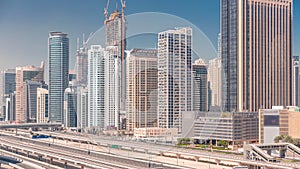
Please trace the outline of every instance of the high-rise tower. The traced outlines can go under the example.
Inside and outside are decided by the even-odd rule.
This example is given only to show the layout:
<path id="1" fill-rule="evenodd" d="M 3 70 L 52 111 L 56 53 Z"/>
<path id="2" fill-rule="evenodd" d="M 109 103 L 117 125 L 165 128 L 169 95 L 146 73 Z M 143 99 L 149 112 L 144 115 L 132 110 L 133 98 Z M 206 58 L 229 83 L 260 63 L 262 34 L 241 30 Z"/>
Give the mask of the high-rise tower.
<path id="1" fill-rule="evenodd" d="M 16 70 L 16 93 L 15 97 L 16 101 L 16 121 L 19 122 L 26 122 L 28 121 L 30 117 L 27 115 L 31 114 L 26 111 L 26 85 L 26 80 L 28 80 L 36 82 L 40 82 L 44 80 L 44 64 L 42 61 L 41 67 L 29 66 L 21 67 L 17 67 Z"/>
<path id="2" fill-rule="evenodd" d="M 87 43 L 84 38 L 83 41 L 83 43 L 81 48 L 77 49 L 76 54 L 76 80 L 78 85 L 81 86 L 86 86 L 87 84 L 88 78 L 87 80 L 88 72 L 88 52 Z"/>
<path id="3" fill-rule="evenodd" d="M 66 33 L 58 32 L 50 32 L 48 42 L 48 51 L 49 59 L 48 57 L 49 67 L 48 69 L 49 73 L 49 116 L 49 120 L 53 122 L 57 122 L 61 123 L 65 120 L 63 118 L 64 106 L 64 90 L 68 87 L 69 79 L 69 40 Z"/>
<path id="4" fill-rule="evenodd" d="M 127 64 L 127 77 L 126 114 L 126 129 L 132 131 L 136 128 L 142 128 L 157 127 L 157 86 L 158 88 L 157 77 L 158 73 L 157 66 L 157 49 L 133 49 L 127 53 L 129 53 L 127 59 L 126 66 Z"/>
<path id="5" fill-rule="evenodd" d="M 178 128 L 179 133 L 183 132 L 182 131 L 182 113 L 192 110 L 192 54 L 192 28 L 179 28 L 181 29 L 169 30 L 158 34 L 158 126 L 161 128 Z"/>
<path id="6" fill-rule="evenodd" d="M 192 86 L 193 90 L 193 111 L 208 111 L 209 107 L 208 106 L 208 80 L 207 76 L 208 72 L 207 70 L 207 66 L 204 61 L 205 60 L 199 59 L 195 61 L 192 66 L 192 73 L 193 81 Z"/>
<path id="7" fill-rule="evenodd" d="M 105 42 L 106 47 L 111 46 L 117 46 L 118 53 L 117 55 L 121 60 L 121 81 L 120 90 L 121 88 L 120 109 L 121 111 L 125 111 L 126 107 L 125 108 L 126 100 L 126 68 L 125 61 L 126 37 L 125 32 L 126 28 L 125 17 L 125 10 L 126 4 L 125 6 L 125 1 L 121 0 L 122 9 L 121 14 L 118 10 L 118 9 L 111 13 L 109 17 L 108 16 L 108 12 L 109 0 L 105 9 L 104 10 L 105 18 L 106 16 L 104 23 L 106 27 L 106 44 Z"/>
<path id="8" fill-rule="evenodd" d="M 220 107 L 221 106 L 222 96 L 222 69 L 222 65 L 221 58 L 215 58 L 210 60 L 209 59 L 208 72 L 208 81 L 210 82 L 211 94 L 211 102 L 212 106 L 216 106 Z"/>
<path id="9" fill-rule="evenodd" d="M 104 97 L 105 91 L 105 84 L 104 80 L 105 72 L 105 66 L 104 68 L 105 62 L 105 57 L 108 55 L 104 48 L 103 48 L 99 45 L 92 45 L 90 49 L 88 51 L 88 62 L 89 66 L 88 67 L 88 100 L 88 122 L 87 126 L 90 127 L 97 127 L 102 128 L 106 127 L 104 123 L 105 116 L 104 111 L 105 95 Z"/>
<path id="10" fill-rule="evenodd" d="M 256 111 L 260 108 L 270 108 L 276 105 L 288 106 L 292 104 L 292 81 L 291 77 L 292 69 L 292 16 L 293 0 L 221 0 L 221 43 L 222 63 L 224 74 L 223 93 L 224 91 L 223 105 L 223 109 L 229 111 L 241 111 L 245 110 L 252 111 Z"/>

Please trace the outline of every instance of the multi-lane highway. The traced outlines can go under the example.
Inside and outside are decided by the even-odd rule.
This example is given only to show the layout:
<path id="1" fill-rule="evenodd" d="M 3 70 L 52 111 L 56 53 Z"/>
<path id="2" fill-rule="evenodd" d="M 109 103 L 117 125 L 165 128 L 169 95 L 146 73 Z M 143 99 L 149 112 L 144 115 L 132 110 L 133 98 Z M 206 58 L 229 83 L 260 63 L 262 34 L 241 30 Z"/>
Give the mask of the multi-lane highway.
<path id="1" fill-rule="evenodd" d="M 232 162 L 249 165 L 256 166 L 264 166 L 280 168 L 300 168 L 300 163 L 291 163 L 283 162 L 271 163 L 254 161 L 246 159 L 240 155 L 231 154 L 227 154 L 216 152 L 212 152 L 195 150 L 189 149 L 177 148 L 173 146 L 168 146 L 160 145 L 152 143 L 148 143 L 132 141 L 127 140 L 125 141 L 121 138 L 117 139 L 113 139 L 109 137 L 101 137 L 93 135 L 79 135 L 78 133 L 75 135 L 69 135 L 65 133 L 51 132 L 47 131 L 37 132 L 41 134 L 51 135 L 55 137 L 68 140 L 79 141 L 83 142 L 86 141 L 92 144 L 100 145 L 104 146 L 117 145 L 122 148 L 126 148 L 133 149 L 136 151 L 145 152 L 155 154 L 162 153 L 165 155 L 171 155 L 178 154 L 182 157 L 185 156 L 214 159 L 218 162 L 219 161 Z"/>
<path id="2" fill-rule="evenodd" d="M 1 135 L 0 140 L 0 147 L 5 150 L 6 148 L 20 152 L 26 152 L 30 154 L 37 154 L 43 158 L 50 158 L 52 162 L 54 160 L 63 162 L 67 165 L 72 164 L 74 168 L 84 167 L 85 168 L 105 168 L 103 169 L 110 168 L 132 169 L 143 168 L 149 168 L 149 166 L 161 166 L 167 169 L 184 169 L 174 165 L 160 164 L 153 162 L 150 165 L 149 161 L 145 161 L 126 157 L 122 157 L 110 154 L 84 150 L 67 146 L 58 145 L 50 144 L 43 142 L 37 141 L 39 140 L 33 141 L 28 139 L 22 138 L 22 139 L 11 136 L 5 135 Z"/>
<path id="3" fill-rule="evenodd" d="M 164 164 L 166 167 L 169 162 L 169 168 L 175 168 L 179 160 L 181 159 L 184 164 L 181 166 L 189 166 L 193 168 L 200 168 L 196 166 L 205 166 L 200 162 L 209 161 L 215 163 L 237 165 L 237 164 L 257 166 L 263 166 L 271 168 L 280 168 L 285 169 L 300 168 L 299 163 L 286 163 L 282 162 L 276 163 L 270 163 L 253 161 L 245 159 L 240 155 L 228 154 L 213 152 L 195 150 L 178 148 L 170 146 L 156 145 L 158 144 L 129 141 L 125 141 L 121 139 L 114 139 L 107 137 L 102 137 L 91 135 L 69 135 L 65 133 L 51 132 L 42 131 L 37 133 L 53 136 L 51 137 L 63 140 L 65 141 L 61 141 L 52 139 L 42 140 L 36 140 L 34 144 L 31 139 L 25 138 L 22 140 L 17 139 L 19 141 L 11 145 L 12 140 L 17 140 L 15 136 L 10 136 L 0 137 L 0 142 L 6 145 L 16 148 L 23 149 L 24 151 L 37 152 L 46 156 L 53 157 L 59 157 L 60 160 L 66 161 L 74 165 L 79 164 L 88 168 L 95 168 L 99 167 L 106 168 L 141 168 L 141 166 L 149 168 L 149 158 L 153 163 L 153 167 L 155 162 L 157 166 Z M 103 148 L 102 152 L 95 151 L 101 147 Z M 87 145 L 85 149 L 83 149 L 83 145 Z M 113 149 L 112 146 L 117 147 L 117 149 Z M 113 163 L 116 166 L 109 166 Z M 87 165 L 93 165 L 96 167 L 89 166 Z M 55 144 L 51 143 L 55 140 Z M 77 164 L 73 162 L 77 160 Z M 110 153 L 116 153 L 114 155 Z M 65 144 L 60 144 L 65 142 Z M 194 162 L 199 160 L 199 162 Z"/>

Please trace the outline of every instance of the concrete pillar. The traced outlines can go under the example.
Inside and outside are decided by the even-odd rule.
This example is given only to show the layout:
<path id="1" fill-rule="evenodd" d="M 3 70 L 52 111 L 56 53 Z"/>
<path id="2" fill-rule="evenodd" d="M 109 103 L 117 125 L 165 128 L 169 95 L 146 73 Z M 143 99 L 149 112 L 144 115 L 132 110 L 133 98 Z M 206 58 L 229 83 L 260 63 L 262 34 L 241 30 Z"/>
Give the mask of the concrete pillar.
<path id="1" fill-rule="evenodd" d="M 163 156 L 165 154 L 161 151 L 159 152 L 160 156 Z"/>
<path id="2" fill-rule="evenodd" d="M 134 152 L 135 148 L 133 147 L 131 147 L 131 151 Z"/>
<path id="3" fill-rule="evenodd" d="M 201 158 L 196 156 L 194 157 L 196 162 L 199 162 L 199 158 Z"/>
<path id="4" fill-rule="evenodd" d="M 279 152 L 280 158 L 285 158 L 286 149 L 280 149 Z"/>
<path id="5" fill-rule="evenodd" d="M 148 149 L 146 149 L 144 150 L 145 154 L 148 154 Z"/>
<path id="6" fill-rule="evenodd" d="M 41 161 L 42 161 L 42 155 L 38 155 L 38 160 Z"/>
<path id="7" fill-rule="evenodd" d="M 215 159 L 216 164 L 219 165 L 220 165 L 221 160 Z"/>

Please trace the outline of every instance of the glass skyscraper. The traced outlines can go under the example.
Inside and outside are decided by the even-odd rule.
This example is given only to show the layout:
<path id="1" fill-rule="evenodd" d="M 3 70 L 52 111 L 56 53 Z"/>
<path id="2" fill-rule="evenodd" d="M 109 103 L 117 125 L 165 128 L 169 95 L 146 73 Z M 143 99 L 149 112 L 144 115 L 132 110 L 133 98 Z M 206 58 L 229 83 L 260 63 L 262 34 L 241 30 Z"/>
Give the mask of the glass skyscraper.
<path id="1" fill-rule="evenodd" d="M 197 59 L 193 65 L 192 63 L 192 73 L 193 81 L 192 85 L 193 93 L 193 111 L 208 111 L 208 85 L 207 76 L 208 72 L 207 70 L 207 66 L 204 61 L 205 60 L 199 59 L 198 60 Z"/>
<path id="2" fill-rule="evenodd" d="M 292 16 L 293 0 L 221 0 L 221 41 L 222 64 L 224 73 L 223 88 L 224 95 L 223 100 L 224 110 L 229 111 L 242 111 L 246 110 L 251 111 L 256 111 L 261 108 L 270 108 L 276 105 L 288 106 L 292 104 Z"/>
<path id="3" fill-rule="evenodd" d="M 57 122 L 61 123 L 65 120 L 63 119 L 64 105 L 64 90 L 68 87 L 69 69 L 69 40 L 66 33 L 58 32 L 50 32 L 48 42 L 48 51 L 49 69 L 48 67 L 49 75 L 49 116 L 49 120 L 53 122 Z"/>

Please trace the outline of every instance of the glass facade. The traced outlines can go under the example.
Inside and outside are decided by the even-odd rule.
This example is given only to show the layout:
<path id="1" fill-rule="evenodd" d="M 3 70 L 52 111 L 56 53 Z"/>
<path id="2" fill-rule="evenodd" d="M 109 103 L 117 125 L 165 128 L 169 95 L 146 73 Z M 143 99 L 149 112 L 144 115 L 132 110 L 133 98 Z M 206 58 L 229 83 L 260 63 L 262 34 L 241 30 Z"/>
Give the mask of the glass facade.
<path id="1" fill-rule="evenodd" d="M 221 47 L 223 72 L 223 109 L 226 111 L 242 111 L 246 110 L 253 111 L 258 111 L 259 108 L 270 108 L 275 105 L 281 105 L 285 106 L 292 105 L 292 54 L 292 12 L 293 0 L 222 0 L 221 3 Z"/>
<path id="2" fill-rule="evenodd" d="M 49 109 L 50 121 L 62 123 L 63 122 L 64 102 L 64 90 L 68 87 L 69 69 L 69 40 L 66 33 L 59 32 L 50 32 L 48 44 L 49 50 L 49 77 Z"/>

